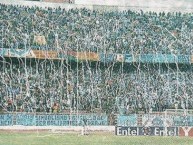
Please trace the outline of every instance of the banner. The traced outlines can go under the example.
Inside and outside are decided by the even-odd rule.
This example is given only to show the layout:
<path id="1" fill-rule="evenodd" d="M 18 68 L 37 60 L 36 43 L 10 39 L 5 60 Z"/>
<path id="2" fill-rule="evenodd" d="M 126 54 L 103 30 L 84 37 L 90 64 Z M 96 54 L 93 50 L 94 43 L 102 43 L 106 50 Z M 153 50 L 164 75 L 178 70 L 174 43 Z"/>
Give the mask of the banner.
<path id="1" fill-rule="evenodd" d="M 68 60 L 72 60 L 73 61 L 78 62 L 77 57 L 76 59 L 77 53 L 78 52 L 72 51 L 67 51 L 67 56 Z"/>
<path id="2" fill-rule="evenodd" d="M 67 56 L 68 60 L 72 60 L 73 61 L 78 62 L 77 56 L 77 52 L 75 51 L 67 51 Z"/>
<path id="3" fill-rule="evenodd" d="M 37 115 L 36 118 L 36 126 L 69 126 L 70 124 L 70 119 L 69 115 L 56 115 L 52 114 L 50 115 Z"/>
<path id="4" fill-rule="evenodd" d="M 5 57 L 19 57 L 17 58 L 26 57 L 27 55 L 31 55 L 34 56 L 30 49 L 24 50 L 26 49 L 8 49 L 6 55 L 5 53 Z"/>
<path id="5" fill-rule="evenodd" d="M 154 63 L 177 63 L 177 59 L 176 55 L 166 54 L 158 54 L 154 56 Z"/>
<path id="6" fill-rule="evenodd" d="M 130 63 L 134 62 L 136 61 L 132 58 L 134 58 L 133 55 L 129 54 L 125 54 L 125 60 L 123 61 Z"/>
<path id="7" fill-rule="evenodd" d="M 174 116 L 173 119 L 173 125 L 178 126 L 193 126 L 193 116 Z"/>
<path id="8" fill-rule="evenodd" d="M 20 114 L 20 113 L 16 115 L 16 125 L 18 125 L 31 126 L 35 125 L 36 122 L 35 115 L 31 114 L 23 113 Z"/>
<path id="9" fill-rule="evenodd" d="M 145 63 L 190 63 L 190 56 L 188 55 L 181 55 L 165 54 L 146 54 L 142 55 L 138 55 L 137 60 L 138 62 Z"/>
<path id="10" fill-rule="evenodd" d="M 191 60 L 189 59 L 191 59 L 189 55 L 178 55 L 177 58 L 178 61 L 176 62 L 181 63 L 191 63 Z"/>
<path id="11" fill-rule="evenodd" d="M 115 62 L 122 62 L 131 63 L 135 62 L 142 63 L 177 63 L 188 64 L 193 63 L 193 56 L 188 55 L 184 55 L 164 54 L 144 54 L 135 56 L 131 54 L 110 54 L 100 53 L 100 54 L 93 52 L 86 52 L 66 51 L 48 51 L 44 50 L 18 49 L 12 49 L 0 48 L 0 56 L 3 57 L 12 57 L 25 58 L 23 57 L 31 58 L 44 59 L 48 59 L 63 60 L 67 58 L 70 60 L 77 62 L 80 61 L 99 61 L 104 63 Z"/>
<path id="12" fill-rule="evenodd" d="M 137 126 L 137 115 L 136 114 L 132 114 L 127 116 L 122 115 L 118 115 L 117 118 L 117 125 L 120 126 Z"/>
<path id="13" fill-rule="evenodd" d="M 4 114 L 0 115 L 0 126 L 10 126 L 15 125 L 34 126 L 76 126 L 91 125 L 95 126 L 106 125 L 104 126 L 108 125 L 108 120 L 106 115 L 90 114 L 71 115 L 67 114 L 41 114 L 23 113 L 20 113 L 16 114 Z M 13 121 L 13 118 L 15 118 L 15 121 Z"/>
<path id="14" fill-rule="evenodd" d="M 167 118 L 165 115 L 161 115 L 157 114 L 158 115 L 154 114 L 146 114 L 142 115 L 142 125 L 145 126 L 161 126 L 159 127 L 168 126 L 175 126 L 173 123 L 173 118 L 171 116 L 167 116 Z"/>
<path id="15" fill-rule="evenodd" d="M 30 58 L 45 59 L 62 59 L 64 58 L 60 57 L 57 51 L 48 51 L 36 50 L 26 49 L 28 50 L 20 49 L 9 49 L 3 48 L 1 49 L 0 50 L 0 56 L 1 54 L 5 57 L 10 57 L 25 58 L 23 57 Z"/>
<path id="16" fill-rule="evenodd" d="M 33 52 L 34 58 L 41 59 L 60 59 L 58 56 L 58 52 L 56 51 L 46 51 L 36 50 L 31 51 Z M 32 56 L 29 55 L 26 57 L 30 58 Z"/>
<path id="17" fill-rule="evenodd" d="M 146 63 L 152 63 L 154 60 L 154 55 L 150 54 L 146 54 L 142 55 L 138 55 L 136 59 L 137 59 L 137 62 Z"/>
<path id="18" fill-rule="evenodd" d="M 77 52 L 76 57 L 78 60 L 87 61 L 85 60 L 92 61 L 99 61 L 99 55 L 97 53 L 91 52 Z"/>
<path id="19" fill-rule="evenodd" d="M 137 62 L 146 63 L 177 63 L 177 59 L 175 55 L 165 54 L 146 54 L 142 55 L 138 55 L 136 59 L 137 59 Z"/>
<path id="20" fill-rule="evenodd" d="M 8 50 L 4 48 L 0 48 L 0 57 L 4 57 L 7 51 Z"/>
<path id="21" fill-rule="evenodd" d="M 104 63 L 107 63 L 114 62 L 115 56 L 114 54 L 107 54 L 101 53 L 99 56 L 99 60 Z"/>
<path id="22" fill-rule="evenodd" d="M 178 136 L 179 132 L 178 134 L 178 127 L 129 127 L 117 126 L 115 129 L 115 134 L 119 136 Z"/>
<path id="23" fill-rule="evenodd" d="M 36 118 L 36 126 L 47 126 L 51 125 L 58 126 L 81 126 L 85 124 L 86 123 L 88 125 L 92 125 L 96 126 L 101 125 L 108 125 L 107 116 L 105 115 L 87 114 L 83 115 L 56 115 L 53 114 L 49 115 L 37 115 Z"/>
<path id="24" fill-rule="evenodd" d="M 0 115 L 0 126 L 8 126 L 12 125 L 13 121 L 13 116 L 10 114 L 4 114 Z"/>

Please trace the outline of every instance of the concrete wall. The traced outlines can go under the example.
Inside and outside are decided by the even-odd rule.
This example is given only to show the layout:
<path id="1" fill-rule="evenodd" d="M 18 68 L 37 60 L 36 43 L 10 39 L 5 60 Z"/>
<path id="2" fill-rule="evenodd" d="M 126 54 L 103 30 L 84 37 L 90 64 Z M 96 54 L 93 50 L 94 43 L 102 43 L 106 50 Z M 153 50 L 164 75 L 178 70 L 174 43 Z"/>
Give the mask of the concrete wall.
<path id="1" fill-rule="evenodd" d="M 75 4 L 79 4 L 94 5 L 112 5 L 121 6 L 125 6 L 125 1 L 128 1 L 126 0 L 75 0 Z"/>
<path id="2" fill-rule="evenodd" d="M 193 12 L 193 0 L 75 0 L 75 4 L 95 5 L 101 5 L 114 6 L 118 6 L 118 10 L 126 10 L 130 9 L 133 10 L 137 10 L 137 11 L 141 9 L 145 11 L 148 11 L 163 12 L 161 11 L 170 12 L 168 11 L 173 12 L 179 11 L 184 12 Z"/>
<path id="3" fill-rule="evenodd" d="M 121 11 L 131 9 L 129 10 L 137 11 L 141 10 L 145 11 L 164 12 L 162 11 L 169 12 L 177 12 L 181 11 L 183 13 L 192 13 L 193 11 L 193 0 L 75 0 L 75 4 L 60 3 L 40 2 L 36 2 L 21 0 L 0 0 L 0 3 L 18 5 L 32 6 L 45 7 L 50 7 L 54 8 L 57 7 L 65 8 L 66 10 L 74 8 L 85 8 L 93 10 L 93 9 L 104 10 L 116 10 Z"/>
<path id="4" fill-rule="evenodd" d="M 139 7 L 180 7 L 189 8 L 193 6 L 193 1 L 191 0 L 75 0 L 75 4 L 79 4 L 94 5 L 111 5 L 122 6 Z"/>
<path id="5" fill-rule="evenodd" d="M 74 0 L 40 0 L 43 2 L 47 2 L 60 3 L 74 3 Z"/>
<path id="6" fill-rule="evenodd" d="M 92 10 L 93 8 L 93 6 L 91 5 L 78 5 L 63 3 L 59 3 L 43 2 L 29 1 L 21 0 L 0 0 L 0 3 L 5 4 L 17 5 L 28 6 L 30 7 L 35 6 L 44 8 L 48 7 L 55 8 L 60 6 L 61 8 L 65 8 L 67 10 L 74 8 L 85 8 L 85 7 Z"/>

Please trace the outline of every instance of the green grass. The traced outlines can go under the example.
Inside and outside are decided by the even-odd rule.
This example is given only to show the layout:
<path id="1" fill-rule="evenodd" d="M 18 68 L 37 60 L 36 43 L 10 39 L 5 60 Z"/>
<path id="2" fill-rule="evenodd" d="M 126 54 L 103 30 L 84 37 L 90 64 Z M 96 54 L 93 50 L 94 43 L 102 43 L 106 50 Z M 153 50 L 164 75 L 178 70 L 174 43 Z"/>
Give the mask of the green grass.
<path id="1" fill-rule="evenodd" d="M 92 134 L 86 136 L 82 136 L 77 134 L 61 134 L 41 133 L 15 133 L 11 132 L 11 133 L 0 132 L 0 145 L 193 145 L 193 138 L 187 137 L 161 137 L 151 136 L 153 137 L 145 136 L 136 137 L 132 136 L 116 136 L 112 134 L 106 134 L 102 133 Z"/>

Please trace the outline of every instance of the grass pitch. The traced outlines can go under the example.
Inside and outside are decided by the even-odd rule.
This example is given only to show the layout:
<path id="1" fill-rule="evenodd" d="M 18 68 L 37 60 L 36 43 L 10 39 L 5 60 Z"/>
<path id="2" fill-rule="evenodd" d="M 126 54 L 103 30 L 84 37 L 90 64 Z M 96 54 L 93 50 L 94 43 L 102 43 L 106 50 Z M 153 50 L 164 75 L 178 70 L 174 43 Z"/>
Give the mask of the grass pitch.
<path id="1" fill-rule="evenodd" d="M 82 136 L 78 134 L 73 133 L 69 134 L 70 133 L 62 134 L 57 134 L 41 132 L 24 132 L 20 133 L 16 132 L 0 132 L 0 145 L 193 145 L 193 138 L 187 137 L 170 137 L 144 136 L 140 136 L 136 137 L 132 136 L 115 136 L 114 134 L 106 133 L 97 133 L 84 136 Z"/>

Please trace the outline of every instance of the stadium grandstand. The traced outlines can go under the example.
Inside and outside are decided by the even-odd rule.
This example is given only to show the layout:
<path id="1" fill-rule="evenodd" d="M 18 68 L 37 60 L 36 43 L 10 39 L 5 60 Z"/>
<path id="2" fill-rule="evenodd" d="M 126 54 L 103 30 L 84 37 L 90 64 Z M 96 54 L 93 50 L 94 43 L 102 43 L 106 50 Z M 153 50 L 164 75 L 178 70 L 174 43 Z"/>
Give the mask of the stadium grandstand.
<path id="1" fill-rule="evenodd" d="M 153 11 L 151 7 L 149 8 L 145 6 L 144 10 L 136 8 L 136 10 L 125 1 L 119 7 L 112 4 L 112 6 L 86 5 L 80 1 L 73 1 L 59 0 L 55 1 L 43 0 L 39 2 L 22 1 L 16 2 L 7 1 L 0 2 L 0 104 L 1 118 L 0 125 L 4 126 L 9 125 L 26 125 L 30 126 L 34 125 L 38 126 L 51 125 L 74 125 L 76 126 L 86 124 L 83 118 L 90 119 L 90 125 L 115 125 L 144 126 L 150 124 L 163 126 L 167 125 L 176 126 L 192 126 L 193 124 L 193 86 L 193 15 L 190 7 L 185 7 L 183 11 L 173 10 L 179 7 L 173 6 L 170 12 L 167 6 L 163 6 L 164 11 L 160 8 Z M 57 120 L 57 114 L 60 122 L 48 122 L 49 118 Z M 67 113 L 70 121 L 63 121 Z M 185 5 L 190 2 L 186 0 Z M 53 6 L 51 2 L 56 2 Z M 129 5 L 124 8 L 123 5 Z"/>

